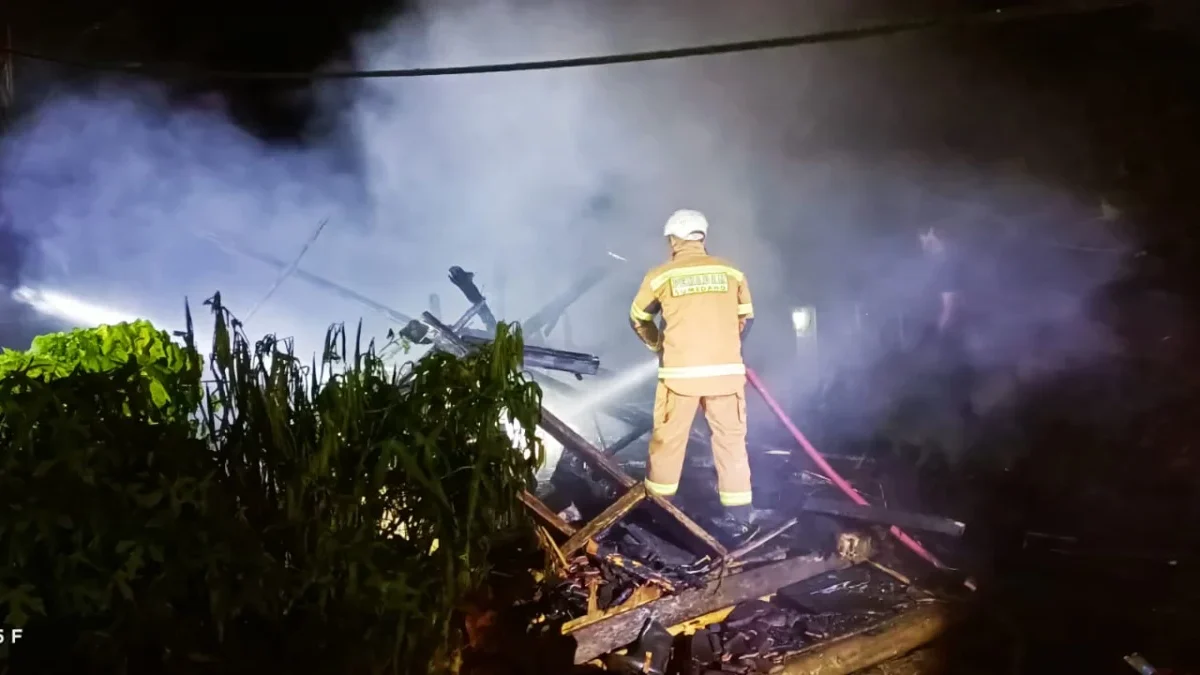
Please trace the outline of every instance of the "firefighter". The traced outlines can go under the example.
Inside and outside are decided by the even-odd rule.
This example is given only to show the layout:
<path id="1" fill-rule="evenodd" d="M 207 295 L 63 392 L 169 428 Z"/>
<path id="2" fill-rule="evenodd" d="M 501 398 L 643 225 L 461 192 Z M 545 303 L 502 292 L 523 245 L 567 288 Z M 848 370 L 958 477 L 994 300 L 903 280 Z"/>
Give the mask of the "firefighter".
<path id="1" fill-rule="evenodd" d="M 929 268 L 930 295 L 935 296 L 937 309 L 921 319 L 932 319 L 923 325 L 927 336 L 930 328 L 938 338 L 956 338 L 960 327 L 961 285 L 962 269 L 956 252 L 949 251 L 940 233 L 931 227 L 927 230 L 919 233 L 920 244 Z"/>
<path id="2" fill-rule="evenodd" d="M 712 434 L 711 441 L 718 478 L 719 497 L 725 511 L 721 524 L 737 537 L 747 533 L 752 509 L 752 486 L 746 444 L 745 368 L 742 358 L 742 340 L 754 318 L 751 297 L 745 275 L 726 261 L 709 255 L 704 245 L 709 223 L 702 212 L 681 209 L 670 216 L 663 230 L 671 252 L 670 261 L 651 270 L 643 280 L 630 309 L 632 327 L 644 344 L 659 354 L 660 363 L 654 408 L 654 424 L 650 444 L 646 489 L 669 499 L 677 493 L 691 427 L 698 407 L 703 408 Z M 662 328 L 655 323 L 655 314 L 662 314 Z"/>
<path id="3" fill-rule="evenodd" d="M 967 337 L 970 309 L 964 305 L 963 291 L 965 271 L 960 250 L 933 227 L 919 234 L 920 245 L 927 265 L 927 288 L 919 323 L 923 328 L 918 348 L 922 357 L 931 359 L 932 371 L 924 379 L 923 388 L 932 391 L 942 416 L 934 426 L 938 433 L 934 442 L 941 452 L 941 458 L 953 464 L 962 456 L 968 442 L 968 430 L 974 423 L 971 393 L 975 376 L 967 351 Z M 926 448 L 918 462 L 923 465 L 935 457 L 931 448 Z"/>

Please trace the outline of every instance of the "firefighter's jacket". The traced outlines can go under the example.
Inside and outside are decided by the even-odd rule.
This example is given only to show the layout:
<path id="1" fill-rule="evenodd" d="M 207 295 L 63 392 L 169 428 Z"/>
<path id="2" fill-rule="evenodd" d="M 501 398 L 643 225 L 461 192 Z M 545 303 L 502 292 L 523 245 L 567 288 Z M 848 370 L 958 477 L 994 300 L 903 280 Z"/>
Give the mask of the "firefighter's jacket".
<path id="1" fill-rule="evenodd" d="M 660 354 L 659 378 L 671 391 L 688 396 L 712 396 L 732 394 L 745 390 L 745 371 L 741 350 L 742 332 L 754 316 L 749 288 L 744 274 L 722 259 L 707 254 L 703 242 L 671 238 L 672 257 L 669 262 L 651 270 L 643 280 L 631 307 L 630 316 L 635 332 L 646 345 Z M 655 314 L 662 314 L 662 328 L 655 324 Z"/>

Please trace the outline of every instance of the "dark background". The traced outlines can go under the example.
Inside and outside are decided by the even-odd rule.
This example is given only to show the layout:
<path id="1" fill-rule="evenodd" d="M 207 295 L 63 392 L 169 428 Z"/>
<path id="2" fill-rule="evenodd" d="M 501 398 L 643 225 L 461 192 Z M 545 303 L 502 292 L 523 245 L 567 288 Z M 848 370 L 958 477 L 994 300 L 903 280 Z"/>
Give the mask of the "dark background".
<path id="1" fill-rule="evenodd" d="M 989 163 L 1019 155 L 1027 172 L 1052 184 L 1108 197 L 1137 228 L 1150 254 L 1133 262 L 1140 285 L 1175 291 L 1192 288 L 1200 244 L 1186 231 L 1197 210 L 1190 197 L 1200 164 L 1197 148 L 1197 38 L 1195 4 L 1168 0 L 1082 17 L 1074 16 L 978 29 L 931 31 L 922 38 L 946 60 L 981 81 L 1010 83 L 1004 88 L 1028 100 L 1027 113 L 1003 120 L 981 120 L 966 107 L 957 115 L 939 100 L 914 113 L 890 115 L 865 107 L 860 125 L 851 120 L 824 134 L 828 147 L 850 149 L 886 144 L 897 154 L 910 151 Z M 0 16 L 11 29 L 14 48 L 83 62 L 138 63 L 213 70 L 308 71 L 346 58 L 352 36 L 415 8 L 404 1 L 353 0 L 314 7 L 260 0 L 196 4 L 119 1 L 60 0 L 53 2 L 7 2 Z M 316 90 L 309 81 L 218 81 L 190 78 L 166 82 L 179 103 L 196 106 L 221 93 L 235 122 L 260 137 L 281 144 L 302 143 L 331 119 L 316 113 Z M 17 58 L 16 115 L 30 111 L 47 87 L 86 86 L 107 75 Z M 1043 4 L 976 0 L 904 0 L 882 4 L 863 2 L 862 16 L 905 16 Z M 1083 132 L 1072 144 L 1050 143 L 1035 131 L 1039 115 L 1063 119 Z M 23 244 L 11 237 L 0 260 L 0 282 L 11 286 L 22 259 Z M 1043 218 L 1050 238 L 1058 225 L 1051 214 L 996 214 Z M 323 86 L 322 95 L 335 97 L 353 84 Z M 980 220 L 964 226 L 985 229 L 995 223 Z"/>
<path id="2" fill-rule="evenodd" d="M 305 72 L 347 56 L 351 38 L 410 8 L 403 0 L 347 0 L 343 2 L 302 4 L 261 0 L 194 3 L 105 0 L 98 2 L 63 0 L 51 2 L 13 2 L 8 4 L 17 48 L 87 62 L 170 64 L 216 70 L 288 71 Z M 182 98 L 217 91 L 229 98 L 231 114 L 240 125 L 268 139 L 297 140 L 314 117 L 314 103 L 309 82 L 175 82 L 174 92 Z M 69 74 L 85 80 L 97 75 L 76 71 Z M 66 71 L 56 71 L 57 76 L 69 75 Z"/>

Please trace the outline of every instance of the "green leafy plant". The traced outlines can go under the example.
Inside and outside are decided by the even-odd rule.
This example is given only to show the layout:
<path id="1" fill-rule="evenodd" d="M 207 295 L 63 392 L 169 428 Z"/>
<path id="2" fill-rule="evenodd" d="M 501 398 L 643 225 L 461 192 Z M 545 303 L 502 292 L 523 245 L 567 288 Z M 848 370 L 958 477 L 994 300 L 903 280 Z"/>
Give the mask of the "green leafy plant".
<path id="1" fill-rule="evenodd" d="M 524 534 L 527 524 L 518 496 L 531 482 L 542 451 L 535 434 L 541 391 L 521 374 L 521 335 L 501 324 L 494 343 L 462 359 L 437 353 L 398 369 L 386 367 L 371 344 L 331 327 L 322 356 L 306 364 L 294 355 L 289 342 L 268 336 L 252 344 L 216 296 L 211 299 L 215 338 L 203 387 L 198 369 L 180 368 L 178 379 L 163 378 L 132 350 L 126 360 L 35 368 L 30 364 L 52 357 L 9 356 L 0 384 L 0 487 L 8 506 L 0 506 L 0 615 L 8 625 L 25 625 L 27 638 L 11 654 L 11 666 L 37 667 L 37 672 L 259 672 L 265 668 L 337 673 L 425 672 L 445 665 L 459 638 L 452 619 L 461 600 L 486 582 L 489 552 L 503 536 Z M 154 382 L 162 383 L 171 401 L 183 401 L 193 386 L 205 393 L 189 417 L 158 404 Z M 519 430 L 532 456 L 516 451 L 505 424 Z M 182 362 L 198 358 L 192 345 L 190 314 Z M 54 352 L 70 361 L 86 346 Z"/>
<path id="2" fill-rule="evenodd" d="M 0 355 L 0 374 L 19 371 L 44 381 L 65 377 L 80 371 L 95 373 L 111 372 L 132 361 L 138 365 L 139 376 L 147 383 L 154 405 L 172 415 L 187 416 L 195 411 L 201 396 L 199 377 L 202 365 L 199 355 L 188 346 L 175 343 L 167 332 L 158 330 L 148 321 L 138 321 L 58 333 L 36 337 L 29 351 L 4 350 Z"/>

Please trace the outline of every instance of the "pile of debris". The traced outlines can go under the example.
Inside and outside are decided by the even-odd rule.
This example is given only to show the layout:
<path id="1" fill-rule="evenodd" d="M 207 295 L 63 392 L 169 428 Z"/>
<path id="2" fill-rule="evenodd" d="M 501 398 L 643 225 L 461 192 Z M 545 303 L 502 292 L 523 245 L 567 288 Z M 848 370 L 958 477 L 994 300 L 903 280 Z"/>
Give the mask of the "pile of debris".
<path id="1" fill-rule="evenodd" d="M 600 450 L 548 411 L 543 411 L 542 428 L 572 455 L 585 467 L 583 483 L 611 485 L 611 490 L 593 491 L 608 498 L 608 506 L 595 505 L 591 518 L 569 522 L 531 494 L 524 498 L 542 525 L 540 532 L 552 579 L 540 595 L 535 629 L 573 639 L 573 662 L 629 673 L 806 672 L 820 665 L 819 672 L 851 673 L 904 653 L 932 639 L 948 625 L 948 606 L 931 593 L 917 590 L 906 576 L 879 562 L 875 541 L 896 541 L 935 564 L 937 560 L 897 526 L 901 525 L 954 537 L 962 535 L 963 524 L 946 519 L 871 507 L 854 491 L 857 502 L 807 493 L 795 516 L 783 521 L 779 514 L 758 524 L 762 533 L 730 551 L 672 503 L 646 491 L 610 454 Z M 857 521 L 863 531 L 842 529 Z"/>
<path id="2" fill-rule="evenodd" d="M 538 600 L 541 612 L 534 621 L 535 629 L 574 638 L 575 664 L 588 663 L 619 672 L 718 674 L 727 673 L 805 672 L 793 669 L 796 660 L 833 658 L 826 651 L 837 644 L 838 658 L 857 669 L 875 664 L 884 656 L 901 654 L 933 638 L 946 625 L 946 605 L 933 593 L 917 589 L 902 575 L 869 559 L 873 551 L 869 537 L 848 532 L 839 537 L 834 555 L 797 555 L 783 547 L 772 547 L 773 561 L 741 564 L 730 553 L 722 560 L 709 555 L 681 563 L 672 544 L 662 541 L 665 558 L 648 538 L 655 536 L 632 525 L 620 525 L 570 559 L 563 554 L 546 529 L 541 535 L 553 575 Z M 845 642 L 870 631 L 872 639 L 889 641 L 889 646 L 850 647 L 861 655 L 847 658 Z M 895 630 L 878 630 L 889 622 L 897 622 Z"/>
<path id="3" fill-rule="evenodd" d="M 673 503 L 646 491 L 643 483 L 628 474 L 615 457 L 649 431 L 653 422 L 645 410 L 611 401 L 600 407 L 632 429 L 602 450 L 544 407 L 539 427 L 573 458 L 555 475 L 560 478 L 573 464 L 581 464 L 580 478 L 602 503 L 588 522 L 567 522 L 532 493 L 521 497 L 542 526 L 540 534 L 552 580 L 531 604 L 541 610 L 534 626 L 574 639 L 574 664 L 601 663 L 611 670 L 648 673 L 683 672 L 811 672 L 804 659 L 834 658 L 840 666 L 821 673 L 848 673 L 904 652 L 932 638 L 946 623 L 935 597 L 913 591 L 900 574 L 880 575 L 881 564 L 871 561 L 872 537 L 842 531 L 835 539 L 804 523 L 794 529 L 822 541 L 817 547 L 789 533 L 803 515 L 769 526 L 767 533 L 731 552 Z M 467 270 L 450 268 L 450 279 L 471 305 L 467 312 L 451 323 L 439 318 L 440 300 L 416 319 L 320 277 L 266 256 L 247 254 L 377 311 L 402 326 L 400 334 L 410 342 L 462 356 L 493 336 L 498 320 Z M 810 446 L 751 372 L 747 377 L 813 461 L 824 485 L 788 493 L 806 498 L 798 512 L 886 526 L 900 543 L 938 567 L 941 563 L 899 527 L 961 535 L 962 524 L 873 507 Z M 578 380 L 603 372 L 595 355 L 550 347 L 545 341 L 573 301 L 607 275 L 609 265 L 599 266 L 523 322 L 525 366 L 539 372 L 538 382 L 576 394 L 546 373 L 564 373 Z M 683 537 L 658 536 L 627 518 L 643 505 L 654 523 L 668 526 Z M 845 496 L 821 494 L 831 484 Z M 885 646 L 854 641 L 886 638 Z M 899 621 L 893 628 L 881 627 L 880 622 Z M 484 330 L 468 327 L 477 318 Z"/>
<path id="4" fill-rule="evenodd" d="M 824 643 L 859 631 L 904 614 L 920 605 L 939 602 L 935 596 L 907 587 L 902 588 L 895 579 L 860 566 L 828 574 L 781 589 L 767 599 L 757 599 L 736 605 L 722 621 L 697 629 L 687 642 L 687 658 L 695 672 L 767 673 L 785 665 L 793 658 L 815 649 Z"/>
<path id="5" fill-rule="evenodd" d="M 588 543 L 586 554 L 567 560 L 550 540 L 544 538 L 544 544 L 554 555 L 553 565 L 560 579 L 549 595 L 552 600 L 547 619 L 569 621 L 602 613 L 611 615 L 686 589 L 700 588 L 704 585 L 703 576 L 710 562 L 710 558 L 703 558 L 690 565 L 669 566 L 658 556 L 652 553 L 639 560 L 621 552 L 620 547 L 607 544 Z"/>

